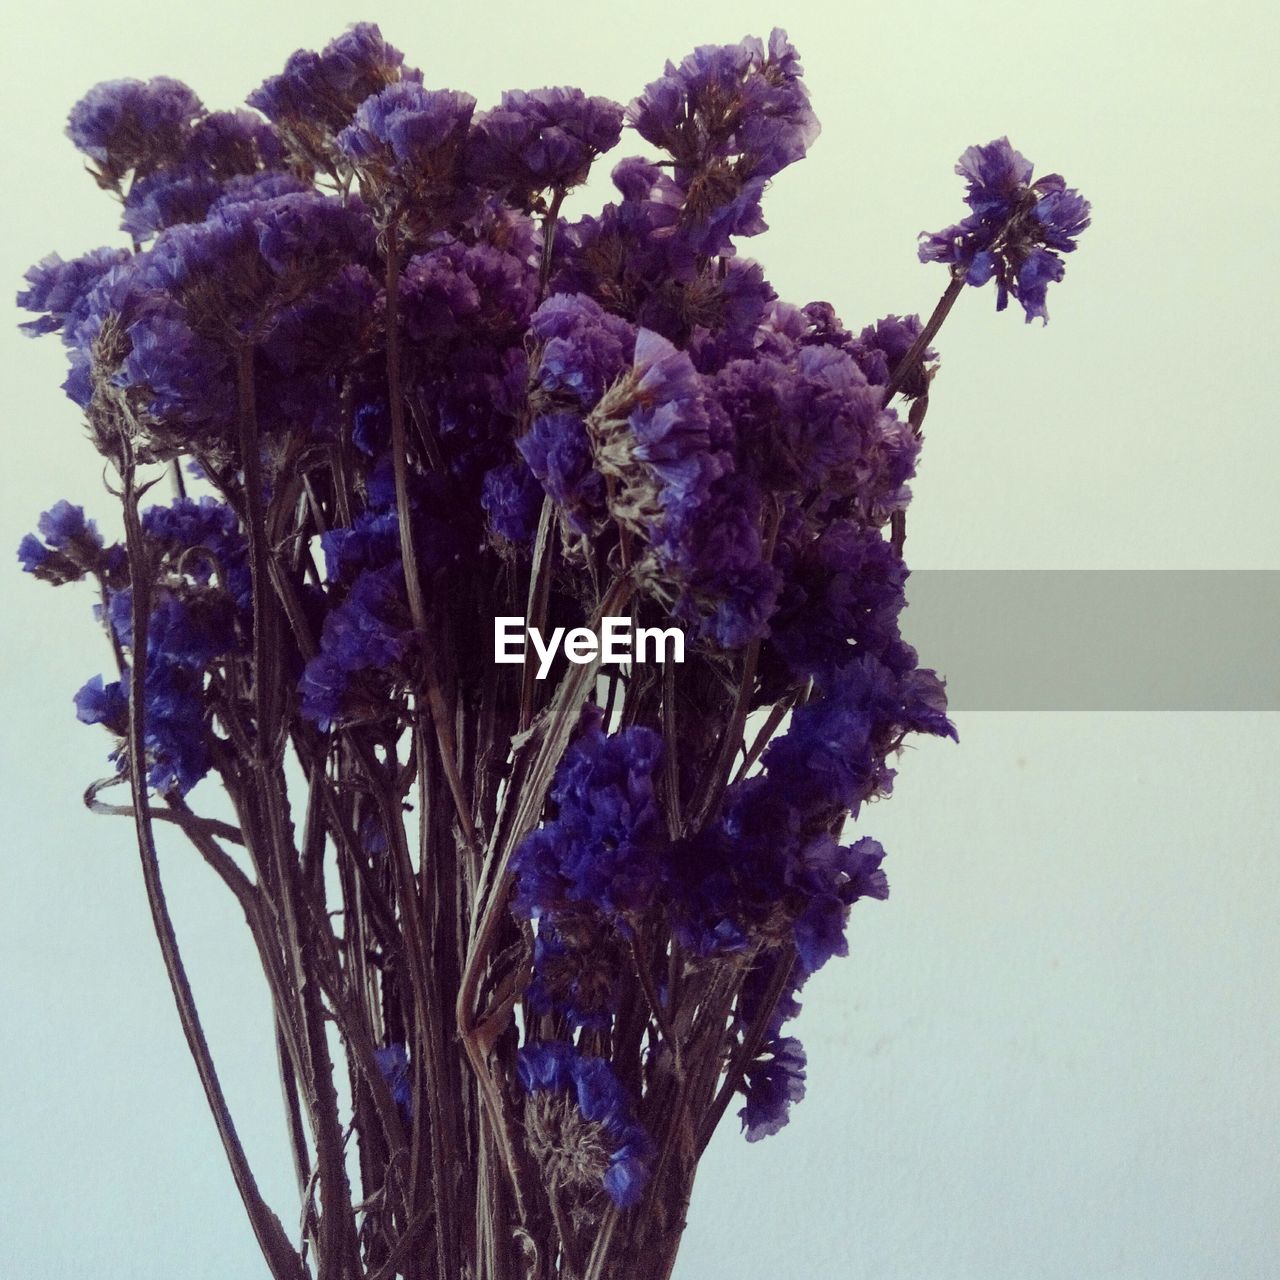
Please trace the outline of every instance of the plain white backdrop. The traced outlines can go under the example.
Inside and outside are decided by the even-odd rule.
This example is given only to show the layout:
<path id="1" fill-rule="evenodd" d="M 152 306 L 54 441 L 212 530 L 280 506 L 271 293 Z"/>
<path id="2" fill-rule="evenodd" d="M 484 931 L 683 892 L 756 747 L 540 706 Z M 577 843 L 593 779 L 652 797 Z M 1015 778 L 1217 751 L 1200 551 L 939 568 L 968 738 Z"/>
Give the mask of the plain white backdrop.
<path id="1" fill-rule="evenodd" d="M 113 214 L 61 134 L 67 107 L 96 80 L 167 73 L 189 81 L 211 107 L 235 106 L 297 46 L 318 47 L 355 19 L 375 19 L 434 85 L 468 89 L 486 106 L 505 88 L 568 83 L 624 101 L 691 47 L 785 26 L 802 53 L 823 133 L 808 160 L 781 175 L 765 206 L 772 230 L 745 247 L 789 301 L 829 300 L 853 327 L 891 311 L 929 311 L 946 277 L 915 262 L 914 236 L 958 217 L 962 185 L 951 166 L 965 146 L 1001 135 L 1094 200 L 1095 222 L 1051 297 L 1047 330 L 994 312 L 990 290 L 966 296 L 946 327 L 907 550 L 913 565 L 931 568 L 1280 568 L 1275 337 L 1279 19 L 1262 3 L 781 3 L 382 3 L 159 5 L 130 0 L 53 0 L 5 17 L 3 280 L 56 247 L 67 256 L 115 239 Z M 1280 945 L 1280 717 L 1265 714 L 959 714 L 960 746 L 930 742 L 904 756 L 896 796 L 867 810 L 860 828 L 886 842 L 893 897 L 854 912 L 850 954 L 813 981 L 797 1029 L 810 1051 L 809 1095 L 781 1136 L 749 1147 L 727 1126 L 710 1148 L 696 1193 L 679 1280 L 1196 1280 L 1280 1275 Z M 0 1276 L 91 1276 L 105 1280 L 246 1280 L 263 1274 L 188 1060 L 149 925 L 128 827 L 80 808 L 82 787 L 105 772 L 106 736 L 74 723 L 70 695 L 107 660 L 84 594 L 35 585 L 11 564 L 0 579 L 4 706 L 0 726 Z M 205 871 L 170 847 L 165 869 L 195 982 L 233 1103 L 268 1191 L 288 1221 L 295 1200 L 277 1107 L 268 1009 L 237 914 Z M 57 340 L 33 343 L 0 328 L 4 421 L 0 547 L 14 547 L 40 511 L 65 495 L 111 519 L 97 461 L 62 393 Z M 596 207 L 608 187 L 604 172 L 570 212 Z"/>

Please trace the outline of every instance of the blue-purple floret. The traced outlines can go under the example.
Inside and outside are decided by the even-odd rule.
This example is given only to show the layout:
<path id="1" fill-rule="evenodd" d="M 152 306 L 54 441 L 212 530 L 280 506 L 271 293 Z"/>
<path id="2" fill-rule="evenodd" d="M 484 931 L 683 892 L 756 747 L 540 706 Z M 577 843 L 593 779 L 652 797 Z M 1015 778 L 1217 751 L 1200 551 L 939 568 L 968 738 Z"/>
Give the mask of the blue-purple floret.
<path id="1" fill-rule="evenodd" d="M 664 747 L 660 736 L 646 727 L 632 727 L 610 735 L 593 722 L 566 753 L 556 773 L 550 796 L 556 817 L 528 835 L 518 848 L 513 864 L 516 877 L 515 907 L 523 915 L 535 917 L 566 905 L 589 905 L 612 917 L 644 910 L 652 902 L 660 874 L 658 856 L 666 837 L 654 786 Z"/>
<path id="2" fill-rule="evenodd" d="M 530 330 L 539 347 L 536 386 L 548 396 L 562 396 L 579 407 L 590 408 L 633 361 L 636 341 L 636 330 L 620 317 L 608 313 L 592 298 L 583 294 L 556 293 L 542 303 L 531 318 Z"/>
<path id="3" fill-rule="evenodd" d="M 123 737 L 128 728 L 128 696 L 121 681 L 104 682 L 102 675 L 95 675 L 74 696 L 77 719 L 84 724 L 101 724 L 118 737 Z"/>
<path id="4" fill-rule="evenodd" d="M 585 1056 L 571 1044 L 555 1041 L 544 1041 L 524 1046 L 517 1056 L 517 1070 L 522 1086 L 531 1097 L 541 1093 L 567 1093 L 585 1120 L 598 1128 L 608 1150 L 608 1164 L 601 1185 L 615 1204 L 626 1209 L 640 1202 L 649 1178 L 653 1144 L 644 1128 L 633 1117 L 630 1098 L 606 1058 Z"/>
<path id="5" fill-rule="evenodd" d="M 1061 176 L 1052 173 L 1032 183 L 1032 164 L 1012 147 L 1005 137 L 985 145 L 970 147 L 961 157 L 955 171 L 967 180 L 965 199 L 971 213 L 959 223 L 936 233 L 920 233 L 919 259 L 944 263 L 971 285 L 980 286 L 995 278 L 997 285 L 997 310 L 1004 310 L 1011 295 L 1021 303 L 1028 323 L 1036 317 L 1047 323 L 1046 286 L 1061 279 L 1065 269 L 1059 254 L 1074 251 L 1080 234 L 1090 225 L 1090 204 L 1075 189 L 1067 188 Z"/>
<path id="6" fill-rule="evenodd" d="M 537 528 L 544 497 L 542 484 L 522 459 L 502 464 L 485 473 L 479 502 L 488 515 L 491 528 L 504 539 L 516 543 L 527 543 Z"/>
<path id="7" fill-rule="evenodd" d="M 333 132 L 345 127 L 358 105 L 390 83 L 417 75 L 405 71 L 403 54 L 386 42 L 376 24 L 357 23 L 318 53 L 300 50 L 290 57 L 282 73 L 267 79 L 246 101 L 275 123 L 303 122 L 314 123 Z"/>
<path id="8" fill-rule="evenodd" d="M 112 186 L 130 171 L 144 172 L 179 155 L 192 123 L 205 112 L 200 100 L 185 84 L 167 77 L 157 77 L 145 83 L 131 78 L 99 83 L 71 109 L 66 131 L 76 148 L 97 163 L 105 181 Z"/>
<path id="9" fill-rule="evenodd" d="M 428 90 L 414 81 L 400 81 L 367 98 L 356 111 L 353 123 L 338 136 L 337 146 L 356 167 L 379 161 L 398 167 L 402 174 L 429 174 L 436 157 L 444 150 L 457 151 L 465 140 L 476 103 L 472 95 L 452 90 Z"/>
<path id="10" fill-rule="evenodd" d="M 36 314 L 41 318 L 21 324 L 23 331 L 33 336 L 67 330 L 84 318 L 86 300 L 92 289 L 105 274 L 129 259 L 129 250 L 104 247 L 67 262 L 56 254 L 51 254 L 26 272 L 24 278 L 30 287 L 18 293 L 16 301 L 19 307 Z"/>
<path id="11" fill-rule="evenodd" d="M 767 45 L 750 36 L 734 46 L 700 46 L 677 66 L 668 62 L 665 74 L 629 105 L 626 118 L 643 138 L 667 151 L 675 160 L 674 181 L 686 196 L 679 225 L 695 249 L 710 255 L 728 250 L 733 236 L 758 234 L 766 228 L 759 203 L 767 182 L 787 166 L 802 158 L 820 131 L 810 104 L 797 54 L 780 29 L 773 30 Z"/>
<path id="12" fill-rule="evenodd" d="M 575 413 L 561 411 L 541 415 L 534 420 L 528 432 L 517 440 L 517 448 L 532 473 L 564 513 L 571 526 L 586 535 L 604 514 L 605 484 L 603 477 L 593 468 L 591 447 L 583 419 Z"/>
<path id="13" fill-rule="evenodd" d="M 468 145 L 467 165 L 470 176 L 482 187 L 503 192 L 526 206 L 536 194 L 551 189 L 564 193 L 585 181 L 595 157 L 613 148 L 620 140 L 624 109 L 606 98 L 588 96 L 575 87 L 555 87 L 530 91 L 504 91 L 498 106 L 478 115 Z"/>
<path id="14" fill-rule="evenodd" d="M 804 1099 L 807 1061 L 801 1041 L 793 1037 L 778 1036 L 769 1040 L 758 1057 L 747 1066 L 744 1072 L 744 1105 L 739 1114 L 747 1141 L 754 1142 L 779 1132 L 789 1120 L 791 1104 Z"/>
<path id="15" fill-rule="evenodd" d="M 106 548 L 94 521 L 86 519 L 83 508 L 62 499 L 38 518 L 38 534 L 26 534 L 19 543 L 18 558 L 24 571 L 55 585 L 80 580 L 90 573 L 102 574 L 110 569 L 115 559 L 114 553 Z"/>
<path id="16" fill-rule="evenodd" d="M 413 1096 L 412 1073 L 405 1043 L 394 1042 L 374 1050 L 375 1065 L 387 1086 L 393 1102 L 399 1110 L 403 1122 L 407 1127 L 411 1125 L 413 1113 Z"/>

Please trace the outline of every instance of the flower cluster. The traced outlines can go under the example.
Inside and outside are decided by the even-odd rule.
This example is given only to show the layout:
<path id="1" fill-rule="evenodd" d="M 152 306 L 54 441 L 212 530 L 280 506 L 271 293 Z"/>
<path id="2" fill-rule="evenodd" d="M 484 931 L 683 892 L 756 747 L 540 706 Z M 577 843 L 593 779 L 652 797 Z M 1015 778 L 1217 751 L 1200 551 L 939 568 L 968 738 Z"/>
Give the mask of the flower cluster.
<path id="1" fill-rule="evenodd" d="M 76 715 L 109 731 L 117 777 L 145 783 L 240 898 L 271 979 L 287 1092 L 304 1099 L 318 1146 L 321 1271 L 379 1270 L 432 1240 L 434 1274 L 516 1273 L 515 1240 L 583 1275 L 581 1248 L 607 1208 L 659 1202 L 662 1234 L 631 1241 L 657 1258 L 682 1215 L 699 1145 L 737 1092 L 748 1140 L 778 1131 L 805 1090 L 805 1052 L 788 1032 L 805 980 L 846 949 L 851 906 L 888 895 L 881 845 L 845 825 L 892 787 L 895 758 L 909 734 L 954 737 L 942 683 L 900 634 L 907 576 L 901 541 L 935 364 L 933 321 L 902 314 L 847 328 L 830 302 L 786 303 L 739 244 L 763 231 L 766 186 L 805 154 L 819 133 L 797 54 L 783 33 L 693 50 L 625 106 L 568 86 L 509 92 L 487 110 L 462 90 L 430 87 L 373 25 L 359 24 L 318 52 L 299 51 L 238 110 L 212 112 L 175 80 L 117 81 L 95 87 L 72 111 L 67 132 L 122 208 L 126 244 L 32 266 L 19 297 L 29 334 L 58 334 L 68 356 L 67 390 L 125 505 L 126 544 L 108 544 L 81 507 L 58 502 L 18 548 L 23 569 L 49 584 L 90 580 L 115 667 L 74 694 Z M 919 250 L 970 285 L 992 279 L 1035 317 L 1088 219 L 1088 203 L 999 141 L 964 154 L 970 215 Z M 638 626 L 684 630 L 683 664 L 586 667 L 548 658 L 548 680 L 493 661 L 494 619 L 518 616 L 561 636 L 625 611 Z M 610 161 L 614 195 L 598 212 L 563 219 L 563 203 L 627 131 L 640 152 Z M 359 1238 L 341 1238 L 347 1124 L 359 1134 Z M 229 793 L 238 826 L 197 818 L 186 797 L 206 778 Z M 348 1058 L 351 1089 L 321 1087 L 332 1020 Z M 166 472 L 175 500 L 138 505 Z M 293 779 L 306 778 L 305 818 L 294 812 Z M 216 841 L 243 844 L 248 874 Z"/>
<path id="2" fill-rule="evenodd" d="M 614 1203 L 624 1208 L 638 1203 L 648 1182 L 652 1143 L 644 1129 L 634 1121 L 626 1091 L 605 1059 L 583 1055 L 575 1046 L 564 1042 L 543 1041 L 520 1050 L 517 1062 L 518 1075 L 529 1097 L 528 1122 L 533 1153 L 539 1158 L 554 1190 L 566 1188 L 588 1196 L 603 1189 Z"/>
<path id="3" fill-rule="evenodd" d="M 1028 322 L 1037 317 L 1047 323 L 1046 294 L 1048 284 L 1062 279 L 1065 268 L 1060 255 L 1075 250 L 1079 236 L 1090 224 L 1090 203 L 1054 173 L 1032 182 L 1032 165 L 1002 137 L 986 145 L 970 147 L 957 162 L 956 172 L 967 180 L 966 202 L 972 212 L 958 224 L 936 233 L 920 233 L 919 259 L 946 263 L 968 283 L 979 287 L 994 278 L 997 284 L 997 310 L 1005 309 L 1010 294 L 1022 304 Z"/>

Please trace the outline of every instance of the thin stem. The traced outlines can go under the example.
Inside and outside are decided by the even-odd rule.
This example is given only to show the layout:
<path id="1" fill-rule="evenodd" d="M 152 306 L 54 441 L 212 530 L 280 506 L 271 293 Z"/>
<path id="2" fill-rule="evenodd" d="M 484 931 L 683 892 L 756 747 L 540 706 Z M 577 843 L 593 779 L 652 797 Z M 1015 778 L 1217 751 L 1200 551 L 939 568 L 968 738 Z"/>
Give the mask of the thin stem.
<path id="1" fill-rule="evenodd" d="M 130 774 L 137 839 L 148 903 L 182 1027 L 239 1192 L 260 1247 L 275 1280 L 298 1280 L 306 1273 L 277 1216 L 263 1200 L 228 1107 L 193 996 L 164 893 L 152 824 L 146 773 L 146 694 L 147 642 L 150 615 L 151 571 L 141 526 L 133 464 L 127 460 L 123 472 L 126 548 L 133 573 L 132 614 L 134 645 L 130 683 L 129 732 Z"/>
<path id="2" fill-rule="evenodd" d="M 557 187 L 543 222 L 543 242 L 540 271 L 538 296 L 540 301 L 545 297 L 549 281 L 552 263 L 554 242 L 558 223 L 558 215 L 566 193 Z"/>
<path id="3" fill-rule="evenodd" d="M 411 617 L 422 646 L 426 693 L 442 763 L 466 844 L 474 848 L 477 842 L 469 803 L 459 774 L 452 718 L 439 684 L 433 653 L 427 643 L 428 625 L 425 601 L 416 559 L 408 483 L 408 464 L 404 396 L 401 372 L 399 320 L 399 224 L 393 221 L 387 232 L 386 269 L 386 353 L 392 451 L 401 555 Z"/>
<path id="4" fill-rule="evenodd" d="M 965 278 L 963 273 L 953 274 L 951 280 L 923 329 L 906 353 L 894 368 L 884 392 L 883 403 L 887 405 L 913 371 L 925 350 L 936 335 L 963 290 Z"/>

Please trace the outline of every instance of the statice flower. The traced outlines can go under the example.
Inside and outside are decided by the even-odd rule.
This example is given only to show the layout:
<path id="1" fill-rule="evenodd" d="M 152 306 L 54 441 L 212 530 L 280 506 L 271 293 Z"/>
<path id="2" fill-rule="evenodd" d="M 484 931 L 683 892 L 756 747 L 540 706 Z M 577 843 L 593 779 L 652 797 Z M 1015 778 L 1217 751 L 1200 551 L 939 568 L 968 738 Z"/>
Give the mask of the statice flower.
<path id="1" fill-rule="evenodd" d="M 584 294 L 556 293 L 541 304 L 531 318 L 530 330 L 539 344 L 535 372 L 536 388 L 548 397 L 562 397 L 572 404 L 589 408 L 597 403 L 608 386 L 621 376 L 634 357 L 636 330 L 620 317 L 608 313 L 592 298 Z"/>
<path id="2" fill-rule="evenodd" d="M 21 324 L 22 330 L 31 336 L 71 330 L 85 317 L 86 301 L 93 288 L 103 276 L 130 259 L 129 250 L 105 247 L 65 262 L 58 254 L 51 254 L 26 272 L 24 278 L 30 287 L 16 295 L 17 306 L 36 314 L 41 318 Z"/>
<path id="3" fill-rule="evenodd" d="M 747 1141 L 754 1142 L 777 1133 L 788 1122 L 791 1105 L 804 1099 L 807 1061 L 803 1046 L 795 1037 L 778 1036 L 768 1041 L 759 1056 L 746 1066 L 744 1091 L 745 1103 L 739 1114 Z"/>
<path id="4" fill-rule="evenodd" d="M 588 97 L 578 88 L 558 87 L 525 92 L 511 91 L 503 93 L 499 105 L 478 116 L 468 144 L 468 171 L 479 184 L 502 193 L 524 208 L 532 208 L 538 194 L 550 189 L 563 193 L 585 182 L 595 157 L 615 146 L 621 135 L 623 109 L 606 98 Z"/>
<path id="5" fill-rule="evenodd" d="M 404 599 L 402 566 L 398 558 L 382 568 L 367 570 L 359 574 L 343 602 L 329 613 L 323 625 L 319 655 L 307 664 L 301 683 L 304 715 L 323 730 L 337 723 L 360 719 L 368 713 L 366 701 L 380 701 L 362 676 L 388 672 L 399 664 L 410 648 L 412 631 Z"/>
<path id="6" fill-rule="evenodd" d="M 388 85 L 404 79 L 420 79 L 420 74 L 404 68 L 403 54 L 386 42 L 376 24 L 358 23 L 319 52 L 300 50 L 291 56 L 281 74 L 269 78 L 246 100 L 275 124 L 286 141 L 301 159 L 327 169 L 337 160 L 333 139 L 349 125 L 359 105 Z"/>
<path id="7" fill-rule="evenodd" d="M 539 919 L 533 954 L 533 977 L 525 997 L 531 1012 L 562 1015 L 572 1027 L 607 1028 L 619 1006 L 623 989 L 622 975 L 629 960 L 622 932 L 600 912 L 576 907 L 546 913 Z"/>
<path id="8" fill-rule="evenodd" d="M 1011 295 L 1022 304 L 1028 322 L 1037 317 L 1047 323 L 1046 292 L 1048 284 L 1062 279 L 1065 267 L 1059 254 L 1074 251 L 1079 235 L 1090 225 L 1090 204 L 1055 173 L 1032 182 L 1032 165 L 1002 137 L 986 145 L 970 147 L 959 160 L 955 171 L 967 180 L 966 202 L 972 212 L 959 223 L 936 233 L 920 233 L 919 259 L 945 263 L 968 283 L 979 287 L 995 277 L 997 285 L 997 310 L 1004 310 Z"/>
<path id="9" fill-rule="evenodd" d="M 123 737 L 127 731 L 128 721 L 128 695 L 121 681 L 105 682 L 101 674 L 91 678 L 74 696 L 77 719 L 86 724 L 102 724 L 118 737 Z"/>
<path id="10" fill-rule="evenodd" d="M 39 535 L 26 534 L 19 545 L 18 556 L 24 571 L 55 585 L 82 579 L 87 573 L 100 572 L 106 567 L 106 553 L 103 540 L 93 520 L 86 519 L 84 508 L 62 500 L 41 515 L 38 522 Z"/>
<path id="11" fill-rule="evenodd" d="M 674 180 L 686 195 L 679 225 L 694 247 L 708 255 L 727 251 L 733 235 L 754 235 L 766 229 L 759 204 L 767 181 L 805 155 L 820 129 L 811 107 L 798 56 L 781 29 L 773 30 L 767 45 L 750 36 L 734 46 L 700 46 L 677 66 L 668 62 L 664 76 L 651 84 L 628 108 L 627 119 L 644 138 L 667 151 L 675 160 Z"/>
<path id="12" fill-rule="evenodd" d="M 502 464 L 486 472 L 483 480 L 480 502 L 489 518 L 491 528 L 503 538 L 515 543 L 526 543 L 532 536 L 537 526 L 544 496 L 544 491 L 537 478 L 523 459 Z"/>
<path id="13" fill-rule="evenodd" d="M 606 1059 L 586 1056 L 569 1043 L 545 1040 L 520 1049 L 516 1069 L 527 1095 L 526 1122 L 532 1148 L 553 1188 L 588 1197 L 603 1190 L 618 1207 L 629 1207 L 639 1203 L 649 1179 L 652 1142 L 645 1130 L 634 1120 L 628 1095 Z"/>
<path id="14" fill-rule="evenodd" d="M 701 1142 L 736 1090 L 748 1140 L 778 1132 L 805 1091 L 805 1052 L 790 1031 L 806 981 L 847 949 L 851 908 L 888 896 L 884 847 L 849 823 L 892 788 L 899 753 L 912 734 L 954 737 L 943 686 L 900 633 L 908 582 L 901 535 L 938 356 L 929 344 L 965 282 L 992 280 L 1034 316 L 1088 218 L 1088 205 L 1057 176 L 1038 179 L 1005 139 L 965 154 L 967 218 L 921 246 L 953 279 L 928 324 L 909 314 L 848 326 L 830 301 L 785 302 L 740 242 L 764 230 L 765 190 L 818 136 L 797 53 L 784 34 L 694 49 L 623 108 L 570 87 L 509 91 L 486 112 L 464 91 L 427 86 L 372 24 L 358 24 L 318 53 L 299 51 L 237 111 L 209 111 L 177 81 L 119 81 L 97 87 L 72 111 L 71 135 L 117 202 L 132 246 L 46 259 L 28 271 L 20 297 L 29 333 L 58 333 L 70 365 L 64 386 L 126 504 L 172 473 L 181 497 L 128 514 L 129 548 L 109 544 L 79 506 L 57 503 L 17 550 L 24 570 L 53 584 L 89 578 L 112 665 L 73 694 L 77 719 L 107 729 L 116 777 L 141 783 L 271 936 L 262 952 L 304 1127 L 322 1220 L 301 1255 L 246 1195 L 274 1275 L 385 1270 L 412 1256 L 440 1277 L 515 1270 L 669 1274 Z M 492 619 L 522 613 L 551 645 L 549 668 L 522 672 L 491 660 Z M 643 153 L 617 158 L 605 207 L 564 220 L 563 205 L 628 122 Z M 634 623 L 632 661 L 583 656 L 566 634 L 623 613 Z M 211 776 L 227 794 L 235 827 L 179 800 Z M 329 1023 L 353 1091 L 312 1050 Z M 641 654 L 638 628 L 667 642 L 662 668 Z M 653 1213 L 614 1214 L 640 1204 L 660 1163 Z"/>
<path id="15" fill-rule="evenodd" d="M 431 232 L 451 216 L 457 216 L 469 203 L 462 178 L 463 151 L 476 101 L 471 95 L 451 90 L 428 90 L 408 80 L 394 83 L 361 103 L 350 126 L 337 136 L 337 149 L 360 173 L 364 194 L 374 205 L 410 218 L 414 227 Z"/>
<path id="16" fill-rule="evenodd" d="M 148 174 L 132 183 L 124 198 L 122 228 L 139 243 L 171 225 L 202 220 L 224 197 L 231 182 L 270 172 L 278 181 L 288 176 L 281 170 L 285 160 L 284 145 L 271 127 L 250 112 L 211 112 L 198 120 L 183 141 L 182 150 Z M 293 179 L 293 190 L 303 189 Z"/>
<path id="17" fill-rule="evenodd" d="M 559 508 L 572 529 L 581 534 L 589 534 L 604 519 L 605 485 L 603 476 L 594 468 L 591 444 L 584 421 L 579 415 L 568 412 L 542 414 L 534 420 L 529 431 L 517 440 L 517 447 L 532 473 Z"/>
<path id="18" fill-rule="evenodd" d="M 619 916 L 644 909 L 653 898 L 659 875 L 659 857 L 666 838 L 655 790 L 655 775 L 662 760 L 663 742 L 656 732 L 638 725 L 609 735 L 596 723 L 591 723 L 567 752 L 556 773 L 550 796 L 556 816 L 527 836 L 518 849 L 514 863 L 516 878 L 516 909 L 529 917 L 577 904 L 592 905 L 607 914 Z"/>
<path id="19" fill-rule="evenodd" d="M 76 148 L 95 162 L 92 171 L 101 186 L 117 190 L 123 178 L 130 173 L 141 176 L 180 155 L 192 123 L 205 112 L 199 99 L 185 84 L 167 77 L 156 77 L 146 83 L 132 78 L 99 83 L 70 110 L 66 132 Z"/>

